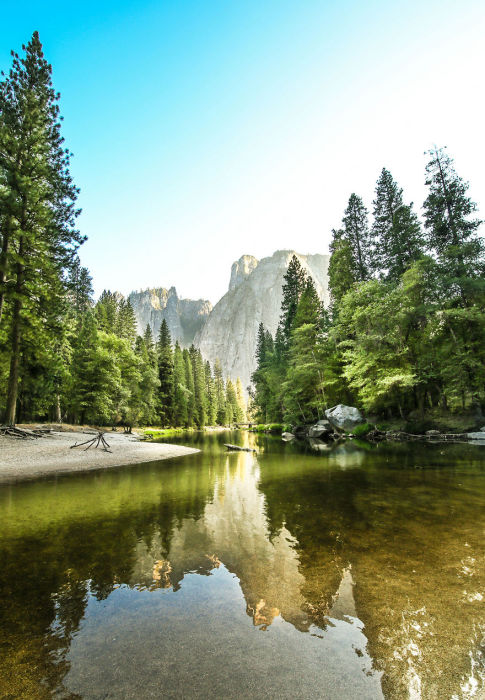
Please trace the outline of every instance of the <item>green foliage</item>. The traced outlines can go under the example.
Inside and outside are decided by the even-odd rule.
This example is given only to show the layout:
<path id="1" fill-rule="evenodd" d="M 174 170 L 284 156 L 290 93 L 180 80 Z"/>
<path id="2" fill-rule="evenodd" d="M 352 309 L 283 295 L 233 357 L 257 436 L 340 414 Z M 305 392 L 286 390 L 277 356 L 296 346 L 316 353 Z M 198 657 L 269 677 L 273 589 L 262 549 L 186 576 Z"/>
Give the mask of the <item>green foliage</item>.
<path id="1" fill-rule="evenodd" d="M 420 225 L 416 215 L 412 210 L 412 204 L 408 205 L 404 204 L 402 190 L 393 179 L 391 174 L 387 169 L 383 168 L 377 182 L 374 204 L 374 222 L 372 230 L 374 241 L 374 248 L 373 253 L 374 269 L 380 277 L 393 281 L 398 281 L 401 275 L 421 256 L 423 249 L 423 239 Z"/>
<path id="2" fill-rule="evenodd" d="M 365 206 L 357 195 L 352 195 L 343 218 L 343 228 L 333 231 L 329 269 L 329 286 L 332 298 L 331 315 L 323 311 L 312 284 L 296 274 L 298 269 L 294 263 L 285 278 L 281 322 L 274 341 L 260 325 L 251 394 L 253 415 L 265 425 L 272 421 L 311 422 L 323 416 L 323 410 L 337 403 L 348 403 L 393 420 L 398 416 L 404 422 L 411 414 L 414 425 L 425 420 L 425 414 L 435 411 L 469 410 L 479 416 L 485 405 L 485 247 L 478 233 L 479 222 L 471 217 L 476 208 L 466 195 L 467 185 L 456 175 L 451 161 L 442 150 L 433 150 L 427 169 L 427 183 L 430 189 L 425 204 L 426 241 L 412 206 L 404 203 L 401 190 L 387 170 L 383 168 L 377 184 L 372 231 L 373 245 L 369 240 Z M 423 254 L 426 242 L 430 255 Z"/>
<path id="3" fill-rule="evenodd" d="M 366 422 L 358 425 L 354 428 L 353 428 L 351 432 L 353 436 L 358 437 L 364 437 L 370 432 L 375 429 L 375 426 L 370 424 Z"/>
<path id="4" fill-rule="evenodd" d="M 74 228 L 77 212 L 75 204 L 78 193 L 70 174 L 70 152 L 64 148 L 60 129 L 59 98 L 52 85 L 52 69 L 44 57 L 38 33 L 34 32 L 21 57 L 12 51 L 12 69 L 0 83 L 0 322 L 2 328 L 2 353 L 9 364 L 5 411 L 5 422 L 16 423 L 19 393 L 42 391 L 45 382 L 45 396 L 55 401 L 57 392 L 39 375 L 39 382 L 22 387 L 22 382 L 30 377 L 24 358 L 38 368 L 46 363 L 46 353 L 33 351 L 31 344 L 52 352 L 63 331 L 62 319 L 69 290 L 68 274 L 76 259 L 76 250 L 84 239 Z M 34 401 L 40 411 L 41 403 Z"/>

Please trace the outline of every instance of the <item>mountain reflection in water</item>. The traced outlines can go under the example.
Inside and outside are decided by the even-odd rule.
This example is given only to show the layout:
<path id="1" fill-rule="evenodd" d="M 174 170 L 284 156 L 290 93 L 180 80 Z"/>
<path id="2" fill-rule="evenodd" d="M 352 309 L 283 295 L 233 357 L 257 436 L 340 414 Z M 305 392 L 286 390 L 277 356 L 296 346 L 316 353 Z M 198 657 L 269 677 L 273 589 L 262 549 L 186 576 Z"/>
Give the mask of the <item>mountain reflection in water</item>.
<path id="1" fill-rule="evenodd" d="M 203 452 L 173 461 L 2 487 L 0 496 L 0 696 L 7 698 L 119 698 L 223 696 L 227 697 L 432 698 L 474 697 L 483 688 L 485 617 L 484 610 L 485 450 L 475 446 L 394 445 L 374 449 L 350 443 L 324 454 L 302 453 L 299 445 L 282 445 L 280 440 L 236 433 L 192 437 Z M 225 453 L 222 442 L 256 442 L 260 453 Z"/>

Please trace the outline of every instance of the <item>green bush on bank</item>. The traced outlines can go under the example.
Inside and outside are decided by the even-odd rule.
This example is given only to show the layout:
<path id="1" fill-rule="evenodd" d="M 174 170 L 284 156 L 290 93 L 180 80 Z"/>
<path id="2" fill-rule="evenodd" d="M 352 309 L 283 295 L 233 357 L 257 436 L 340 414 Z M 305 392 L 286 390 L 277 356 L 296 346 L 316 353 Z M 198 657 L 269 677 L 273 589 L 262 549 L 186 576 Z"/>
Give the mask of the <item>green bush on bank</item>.
<path id="1" fill-rule="evenodd" d="M 270 424 L 259 424 L 252 430 L 261 433 L 265 433 L 278 434 L 280 435 L 290 427 L 279 423 L 272 423 Z"/>
<path id="2" fill-rule="evenodd" d="M 351 432 L 352 435 L 356 437 L 364 437 L 370 432 L 375 429 L 375 426 L 371 424 L 366 422 L 356 426 Z"/>

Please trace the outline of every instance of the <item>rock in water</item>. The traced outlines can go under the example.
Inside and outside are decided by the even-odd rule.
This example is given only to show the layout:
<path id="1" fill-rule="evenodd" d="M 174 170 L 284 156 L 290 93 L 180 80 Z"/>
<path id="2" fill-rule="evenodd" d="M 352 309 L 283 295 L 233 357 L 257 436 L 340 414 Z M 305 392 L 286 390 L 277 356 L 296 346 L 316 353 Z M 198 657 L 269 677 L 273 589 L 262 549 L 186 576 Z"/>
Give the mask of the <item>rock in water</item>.
<path id="1" fill-rule="evenodd" d="M 333 431 L 331 423 L 327 420 L 319 420 L 318 422 L 310 427 L 308 431 L 308 436 L 311 438 L 320 438 L 327 435 Z"/>
<path id="2" fill-rule="evenodd" d="M 280 318 L 283 280 L 285 274 L 292 256 L 296 255 L 305 271 L 313 278 L 318 295 L 327 306 L 329 302 L 328 285 L 328 255 L 303 255 L 290 251 L 277 251 L 271 256 L 258 261 L 253 256 L 243 256 L 232 266 L 229 290 L 214 307 L 207 321 L 195 338 L 194 344 L 199 347 L 204 358 L 214 363 L 216 359 L 220 360 L 224 374 L 233 378 L 240 377 L 244 388 L 249 385 L 252 372 L 255 368 L 255 356 L 257 333 L 260 321 L 274 335 Z"/>
<path id="3" fill-rule="evenodd" d="M 150 325 L 155 341 L 158 337 L 159 331 L 163 318 L 167 322 L 173 343 L 178 340 L 184 346 L 189 346 L 193 341 L 196 334 L 205 323 L 212 309 L 211 303 L 206 300 L 192 300 L 179 298 L 175 286 L 169 289 L 161 288 L 148 289 L 131 293 L 128 298 L 133 308 L 137 321 L 139 334 L 143 334 L 147 325 Z"/>
<path id="4" fill-rule="evenodd" d="M 364 419 L 360 412 L 357 408 L 340 404 L 325 411 L 325 415 L 332 425 L 339 429 L 350 431 L 358 425 L 364 422 Z"/>

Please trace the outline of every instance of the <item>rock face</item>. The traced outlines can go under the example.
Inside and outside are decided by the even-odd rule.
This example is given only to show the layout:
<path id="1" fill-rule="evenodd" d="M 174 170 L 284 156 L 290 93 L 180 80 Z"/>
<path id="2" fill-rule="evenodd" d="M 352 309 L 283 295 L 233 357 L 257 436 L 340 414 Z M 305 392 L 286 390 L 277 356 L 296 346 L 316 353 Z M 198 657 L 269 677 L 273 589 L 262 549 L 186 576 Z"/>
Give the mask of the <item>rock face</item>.
<path id="1" fill-rule="evenodd" d="M 255 368 L 255 352 L 258 327 L 260 322 L 274 335 L 279 321 L 282 296 L 283 277 L 293 254 L 297 256 L 304 270 L 313 278 L 317 292 L 325 304 L 329 304 L 328 283 L 328 255 L 302 255 L 289 250 L 276 251 L 272 256 L 258 261 L 253 256 L 243 256 L 232 266 L 229 290 L 214 307 L 206 323 L 196 335 L 194 342 L 200 349 L 204 358 L 213 362 L 218 358 L 221 363 L 224 374 L 233 378 L 240 377 L 245 389 L 249 384 L 251 375 Z"/>
<path id="2" fill-rule="evenodd" d="M 148 289 L 131 293 L 128 297 L 136 316 L 138 327 L 138 333 L 142 334 L 149 323 L 155 339 L 157 338 L 162 320 L 166 320 L 170 331 L 173 343 L 178 340 L 183 346 L 189 346 L 193 341 L 196 334 L 205 323 L 212 309 L 211 302 L 204 300 L 196 300 L 182 299 L 178 297 L 175 287 L 168 289 L 162 288 Z"/>
<path id="3" fill-rule="evenodd" d="M 364 422 L 364 419 L 360 412 L 357 408 L 340 404 L 324 412 L 329 422 L 337 428 L 350 431 L 358 425 Z"/>
<path id="4" fill-rule="evenodd" d="M 245 280 L 258 265 L 258 261 L 255 257 L 247 255 L 243 255 L 238 261 L 234 262 L 231 268 L 231 275 L 229 287 L 229 291 L 235 288 Z"/>

